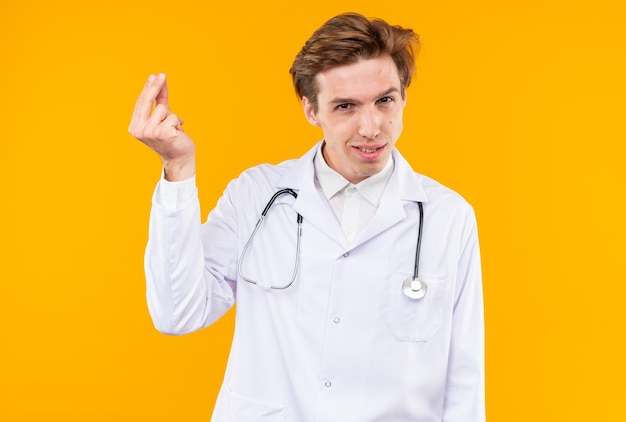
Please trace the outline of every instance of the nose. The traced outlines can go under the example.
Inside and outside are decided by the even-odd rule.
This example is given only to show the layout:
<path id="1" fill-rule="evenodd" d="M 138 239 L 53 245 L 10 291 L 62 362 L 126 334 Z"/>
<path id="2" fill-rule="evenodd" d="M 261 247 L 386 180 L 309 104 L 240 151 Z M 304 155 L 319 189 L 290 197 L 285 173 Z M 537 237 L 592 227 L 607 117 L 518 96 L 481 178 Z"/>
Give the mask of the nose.
<path id="1" fill-rule="evenodd" d="M 377 137 L 380 132 L 382 117 L 378 111 L 374 109 L 366 109 L 362 111 L 359 121 L 359 135 L 363 137 L 373 139 Z"/>

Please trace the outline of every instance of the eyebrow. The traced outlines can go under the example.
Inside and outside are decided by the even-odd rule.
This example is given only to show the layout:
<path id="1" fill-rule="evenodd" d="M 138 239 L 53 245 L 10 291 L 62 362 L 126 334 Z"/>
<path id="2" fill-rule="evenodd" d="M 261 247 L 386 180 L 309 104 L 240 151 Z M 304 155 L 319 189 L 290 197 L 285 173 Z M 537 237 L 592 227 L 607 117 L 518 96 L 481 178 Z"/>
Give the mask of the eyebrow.
<path id="1" fill-rule="evenodd" d="M 349 103 L 354 104 L 361 104 L 361 101 L 357 100 L 353 98 L 343 97 L 340 97 L 332 99 L 329 103 L 330 105 Z M 376 100 L 383 97 L 394 92 L 399 93 L 398 89 L 392 87 L 382 92 L 375 96 Z"/>

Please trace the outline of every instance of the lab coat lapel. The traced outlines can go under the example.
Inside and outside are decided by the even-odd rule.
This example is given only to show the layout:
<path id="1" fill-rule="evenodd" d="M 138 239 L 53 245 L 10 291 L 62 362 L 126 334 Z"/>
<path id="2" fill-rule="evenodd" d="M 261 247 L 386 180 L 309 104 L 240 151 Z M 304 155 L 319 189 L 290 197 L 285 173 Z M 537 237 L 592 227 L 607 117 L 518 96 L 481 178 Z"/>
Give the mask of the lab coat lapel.
<path id="1" fill-rule="evenodd" d="M 303 216 L 303 219 L 315 227 L 326 236 L 336 243 L 344 250 L 347 246 L 347 240 L 328 202 L 318 190 L 315 185 L 314 160 L 315 155 L 319 147 L 319 142 L 305 154 L 299 159 L 283 174 L 278 183 L 277 189 L 285 188 L 289 188 L 293 189 L 297 192 L 298 196 L 294 204 L 294 209 Z"/>
<path id="2" fill-rule="evenodd" d="M 406 214 L 398 190 L 397 182 L 392 177 L 389 181 L 381 199 L 379 206 L 371 222 L 357 239 L 357 245 L 365 242 L 396 224 L 406 217 Z"/>
<path id="3" fill-rule="evenodd" d="M 366 227 L 361 236 L 358 237 L 356 246 L 367 241 L 398 223 L 406 217 L 404 206 L 407 201 L 414 202 L 427 202 L 427 197 L 422 184 L 422 176 L 414 172 L 410 165 L 400 154 L 395 148 L 392 152 L 394 163 L 394 170 L 381 198 L 378 209 L 370 224 Z"/>

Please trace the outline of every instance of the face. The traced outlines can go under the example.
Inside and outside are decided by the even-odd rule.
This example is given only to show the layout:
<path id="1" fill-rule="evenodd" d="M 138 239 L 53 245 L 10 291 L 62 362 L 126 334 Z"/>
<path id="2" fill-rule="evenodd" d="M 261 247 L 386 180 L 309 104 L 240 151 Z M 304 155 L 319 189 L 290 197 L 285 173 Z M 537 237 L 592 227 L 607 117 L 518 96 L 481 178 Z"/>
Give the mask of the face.
<path id="1" fill-rule="evenodd" d="M 390 56 L 383 56 L 373 59 L 364 59 L 354 64 L 332 68 L 317 74 L 318 98 L 318 111 L 314 110 L 312 103 L 304 96 L 302 100 L 305 116 L 311 124 L 321 127 L 325 141 L 323 155 L 328 165 L 352 183 L 357 183 L 381 171 L 389 159 L 391 151 L 402 131 L 402 119 L 406 98 L 402 97 L 401 84 L 396 66 Z"/>

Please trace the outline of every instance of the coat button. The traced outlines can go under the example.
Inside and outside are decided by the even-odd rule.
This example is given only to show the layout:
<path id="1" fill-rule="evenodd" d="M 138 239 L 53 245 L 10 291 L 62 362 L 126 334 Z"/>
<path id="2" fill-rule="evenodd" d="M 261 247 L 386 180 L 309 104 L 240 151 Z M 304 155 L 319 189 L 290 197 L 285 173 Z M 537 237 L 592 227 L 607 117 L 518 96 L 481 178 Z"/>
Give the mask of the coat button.
<path id="1" fill-rule="evenodd" d="M 330 381 L 326 381 L 324 385 L 325 385 L 325 387 L 329 388 L 333 385 L 332 384 Z"/>
<path id="2" fill-rule="evenodd" d="M 346 258 L 349 256 L 349 252 L 347 252 L 343 254 L 343 257 Z"/>

